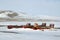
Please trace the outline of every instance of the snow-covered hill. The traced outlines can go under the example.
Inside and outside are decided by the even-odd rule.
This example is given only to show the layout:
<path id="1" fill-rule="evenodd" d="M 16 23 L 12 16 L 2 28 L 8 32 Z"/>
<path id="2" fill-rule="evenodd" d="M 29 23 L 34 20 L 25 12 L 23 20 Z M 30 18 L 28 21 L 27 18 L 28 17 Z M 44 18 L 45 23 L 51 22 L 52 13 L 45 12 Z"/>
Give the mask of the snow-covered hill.
<path id="1" fill-rule="evenodd" d="M 0 17 L 3 17 L 4 18 L 4 17 L 7 17 L 7 18 L 11 16 L 14 16 L 15 17 L 15 16 L 18 16 L 19 14 L 17 12 L 11 11 L 10 10 L 0 10 Z M 22 13 L 20 13 L 20 15 L 22 15 Z M 14 15 L 16 15 L 14 16 Z M 9 14 L 9 15 L 8 15 Z"/>
<path id="2" fill-rule="evenodd" d="M 41 15 L 37 16 L 38 15 L 35 16 L 27 15 L 22 12 L 16 12 L 8 10 L 0 10 L 0 21 L 55 21 L 60 22 L 60 17 L 56 17 L 52 16 Z"/>

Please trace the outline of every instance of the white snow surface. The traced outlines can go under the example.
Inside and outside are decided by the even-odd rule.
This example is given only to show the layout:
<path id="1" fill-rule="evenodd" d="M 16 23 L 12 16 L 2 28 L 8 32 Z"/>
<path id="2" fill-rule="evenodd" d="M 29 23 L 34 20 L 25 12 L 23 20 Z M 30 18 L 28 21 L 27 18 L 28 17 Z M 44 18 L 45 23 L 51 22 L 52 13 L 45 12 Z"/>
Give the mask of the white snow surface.
<path id="1" fill-rule="evenodd" d="M 39 30 L 25 29 L 23 28 L 21 29 L 22 28 L 14 29 L 16 28 L 10 29 L 5 28 L 7 27 L 0 27 L 0 40 L 60 40 L 60 29 L 56 30 L 58 29 L 51 30 L 47 30 L 43 31 Z"/>

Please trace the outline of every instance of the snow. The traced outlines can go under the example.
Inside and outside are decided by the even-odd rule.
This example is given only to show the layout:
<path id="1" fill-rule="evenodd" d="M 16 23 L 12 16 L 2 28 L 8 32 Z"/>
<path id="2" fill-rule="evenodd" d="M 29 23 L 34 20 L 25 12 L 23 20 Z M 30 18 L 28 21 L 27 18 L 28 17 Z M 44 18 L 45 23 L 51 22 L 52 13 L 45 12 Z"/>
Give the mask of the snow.
<path id="1" fill-rule="evenodd" d="M 34 19 L 36 20 L 37 19 L 47 20 L 45 19 L 49 20 L 47 19 L 51 20 L 55 20 L 60 21 L 60 17 L 53 16 L 43 15 L 35 15 L 37 16 L 28 15 L 23 12 L 16 12 L 9 10 L 0 10 L 0 18 L 6 18 L 4 17 L 8 18 L 10 16 L 7 16 L 7 14 L 11 14 L 16 13 L 19 15 L 14 17 L 14 18 L 18 18 L 18 19 L 22 17 L 23 18 Z"/>
<path id="2" fill-rule="evenodd" d="M 46 31 L 48 30 L 43 31 L 39 30 L 26 29 L 21 28 L 23 29 L 8 29 L 5 27 L 0 27 L 0 40 L 60 40 L 60 28 L 59 30 L 55 29 L 58 31 L 52 31 L 54 30 L 50 31 L 52 30 L 48 31 L 50 30 Z M 3 32 L 4 31 L 6 32 Z"/>
<path id="3" fill-rule="evenodd" d="M 8 16 L 6 14 L 2 13 L 1 15 L 0 13 L 0 18 L 8 18 Z"/>

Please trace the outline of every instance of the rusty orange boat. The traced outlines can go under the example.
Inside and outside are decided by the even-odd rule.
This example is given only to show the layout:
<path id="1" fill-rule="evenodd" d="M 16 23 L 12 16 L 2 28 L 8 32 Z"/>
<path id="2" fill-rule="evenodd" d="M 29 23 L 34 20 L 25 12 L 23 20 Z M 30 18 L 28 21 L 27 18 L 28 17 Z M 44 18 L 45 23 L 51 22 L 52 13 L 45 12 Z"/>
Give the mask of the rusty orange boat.
<path id="1" fill-rule="evenodd" d="M 8 25 L 7 27 L 8 29 L 17 28 L 30 28 L 35 30 L 40 29 L 47 29 L 54 28 L 54 24 L 50 24 L 49 26 L 46 26 L 46 23 L 41 23 L 43 24 L 39 25 L 36 23 L 33 25 L 32 25 L 29 23 L 25 24 L 27 25 L 19 25 L 21 26 L 15 25 Z"/>

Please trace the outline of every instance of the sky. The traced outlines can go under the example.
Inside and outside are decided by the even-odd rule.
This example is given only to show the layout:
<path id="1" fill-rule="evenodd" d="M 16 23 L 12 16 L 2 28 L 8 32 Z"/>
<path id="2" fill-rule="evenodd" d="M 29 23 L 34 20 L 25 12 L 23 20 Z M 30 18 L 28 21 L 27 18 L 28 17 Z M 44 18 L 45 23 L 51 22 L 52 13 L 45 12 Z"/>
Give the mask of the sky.
<path id="1" fill-rule="evenodd" d="M 11 10 L 19 12 L 23 12 L 29 15 L 35 16 L 39 15 L 43 15 L 54 16 L 59 16 L 60 18 L 60 0 L 0 0 L 0 10 Z"/>

